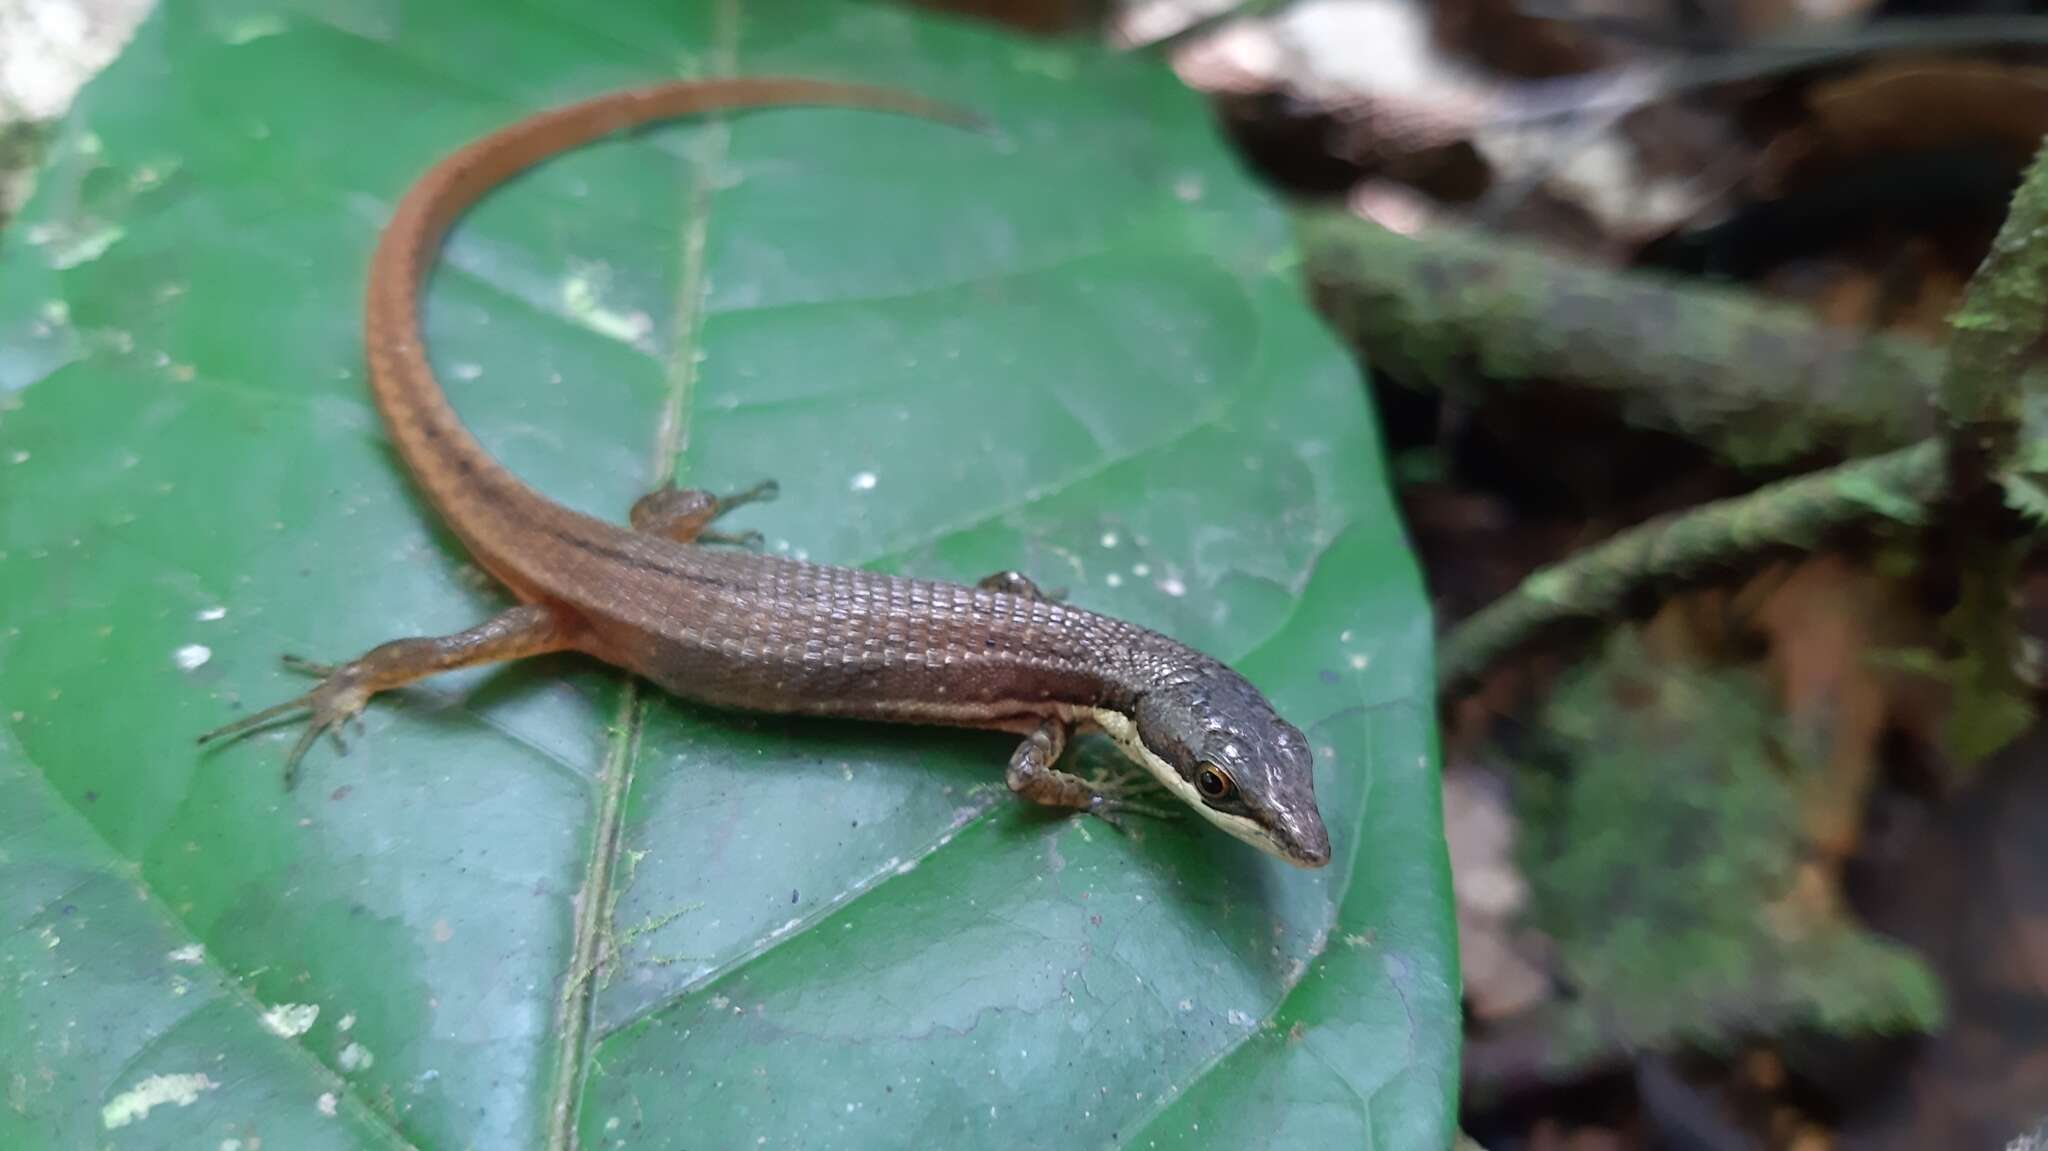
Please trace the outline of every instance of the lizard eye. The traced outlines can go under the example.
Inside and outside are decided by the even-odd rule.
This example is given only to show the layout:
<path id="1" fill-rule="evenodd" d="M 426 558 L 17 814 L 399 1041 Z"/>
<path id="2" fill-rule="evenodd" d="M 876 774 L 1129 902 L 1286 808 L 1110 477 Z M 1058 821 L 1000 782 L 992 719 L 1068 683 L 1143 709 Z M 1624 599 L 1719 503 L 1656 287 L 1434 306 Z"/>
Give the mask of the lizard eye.
<path id="1" fill-rule="evenodd" d="M 1212 801 L 1226 799 L 1236 790 L 1234 782 L 1226 771 L 1213 765 L 1205 764 L 1199 768 L 1196 779 L 1197 788 L 1204 797 Z"/>

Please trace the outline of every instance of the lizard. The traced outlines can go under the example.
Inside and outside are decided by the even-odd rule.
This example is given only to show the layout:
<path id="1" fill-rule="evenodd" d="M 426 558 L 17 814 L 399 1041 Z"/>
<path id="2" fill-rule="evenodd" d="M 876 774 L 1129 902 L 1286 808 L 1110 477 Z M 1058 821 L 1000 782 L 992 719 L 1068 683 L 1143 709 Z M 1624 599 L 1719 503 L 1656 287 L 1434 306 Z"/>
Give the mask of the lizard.
<path id="1" fill-rule="evenodd" d="M 288 667 L 320 677 L 308 692 L 200 735 L 201 744 L 249 732 L 291 712 L 307 712 L 305 729 L 287 754 L 286 783 L 322 731 L 345 752 L 340 730 L 377 695 L 445 671 L 569 650 L 630 671 L 684 701 L 764 713 L 986 728 L 1022 736 L 1003 774 L 1009 789 L 1027 801 L 1104 816 L 1147 812 L 1112 781 L 1086 779 L 1057 767 L 1071 736 L 1097 730 L 1169 793 L 1224 831 L 1300 868 L 1325 866 L 1331 846 L 1316 803 L 1309 741 L 1247 680 L 1224 663 L 1153 630 L 1066 603 L 1013 570 L 968 585 L 775 556 L 711 526 L 732 509 L 775 495 L 773 482 L 728 495 L 666 486 L 637 500 L 624 527 L 565 508 L 524 484 L 485 450 L 456 415 L 429 363 L 419 305 L 446 234 L 472 205 L 509 178 L 558 153 L 647 124 L 711 112 L 779 106 L 847 106 L 973 125 L 973 116 L 900 90 L 791 76 L 672 81 L 612 92 L 540 112 L 483 135 L 433 164 L 398 201 L 373 250 L 365 295 L 364 344 L 375 407 L 414 485 L 479 566 L 512 593 L 517 605 L 459 634 L 397 638 L 340 665 L 284 656 Z"/>

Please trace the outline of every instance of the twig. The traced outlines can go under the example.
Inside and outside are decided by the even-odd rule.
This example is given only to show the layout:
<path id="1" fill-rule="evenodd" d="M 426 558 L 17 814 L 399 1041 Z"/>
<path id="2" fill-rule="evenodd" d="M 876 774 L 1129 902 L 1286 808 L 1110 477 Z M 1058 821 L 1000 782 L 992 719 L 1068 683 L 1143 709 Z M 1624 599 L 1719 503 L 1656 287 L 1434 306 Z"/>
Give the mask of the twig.
<path id="1" fill-rule="evenodd" d="M 1460 688 L 1506 652 L 1561 625 L 1611 619 L 1648 586 L 1684 582 L 1782 548 L 1812 549 L 1841 529 L 1876 516 L 1912 523 L 1921 519 L 1925 509 L 1944 489 L 1943 453 L 1938 443 L 1930 442 L 1772 484 L 1745 495 L 1652 519 L 1528 577 L 1515 591 L 1457 625 L 1439 646 L 1439 688 L 1448 693 Z"/>

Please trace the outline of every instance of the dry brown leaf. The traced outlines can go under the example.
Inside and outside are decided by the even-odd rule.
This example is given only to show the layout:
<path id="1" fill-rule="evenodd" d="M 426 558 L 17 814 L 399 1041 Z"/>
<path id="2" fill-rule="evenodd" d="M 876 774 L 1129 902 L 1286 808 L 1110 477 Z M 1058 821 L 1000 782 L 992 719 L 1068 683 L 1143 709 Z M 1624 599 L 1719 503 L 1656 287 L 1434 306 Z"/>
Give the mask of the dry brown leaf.
<path id="1" fill-rule="evenodd" d="M 1840 157 L 1923 149 L 1976 140 L 2003 141 L 2030 152 L 2048 131 L 2048 69 L 1945 57 L 1893 58 L 1815 85 L 1806 97 L 1818 143 Z"/>
<path id="2" fill-rule="evenodd" d="M 1825 1130 L 1808 1124 L 1802 1127 L 1786 1145 L 1788 1151 L 1831 1151 L 1835 1144 L 1834 1136 Z"/>
<path id="3" fill-rule="evenodd" d="M 1836 865 L 1850 856 L 1857 846 L 1865 800 L 1877 768 L 1879 747 L 1887 722 L 1887 686 L 1869 658 L 1873 644 L 1870 620 L 1876 598 L 1872 579 L 1837 556 L 1820 556 L 1804 562 L 1777 584 L 1756 613 L 1756 622 L 1770 639 L 1769 670 L 1790 722 L 1825 746 L 1825 770 L 1806 787 L 1800 817 L 1806 840 Z"/>
<path id="4" fill-rule="evenodd" d="M 1507 1019 L 1533 1008 L 1549 997 L 1552 984 L 1535 956 L 1527 953 L 1515 925 L 1528 900 L 1528 887 L 1514 859 L 1516 825 L 1501 780 L 1471 766 L 1453 765 L 1444 772 L 1443 787 L 1445 833 L 1453 876 L 1462 983 L 1472 1019 L 1483 1022 Z"/>
<path id="5" fill-rule="evenodd" d="M 1881 330 L 1938 345 L 1947 338 L 1949 318 L 1960 300 L 1964 281 L 1936 242 L 1916 235 L 1901 242 L 1888 238 L 1872 242 L 1868 250 L 1791 260 L 1772 269 L 1761 282 L 1762 291 L 1776 298 L 1803 304 L 1828 326 L 1854 330 Z"/>
<path id="6" fill-rule="evenodd" d="M 1809 305 L 1821 320 L 1831 326 L 1847 328 L 1873 328 L 1884 297 L 1884 280 L 1877 272 L 1845 261 L 1832 260 L 1827 262 L 1833 274 L 1825 278 Z"/>

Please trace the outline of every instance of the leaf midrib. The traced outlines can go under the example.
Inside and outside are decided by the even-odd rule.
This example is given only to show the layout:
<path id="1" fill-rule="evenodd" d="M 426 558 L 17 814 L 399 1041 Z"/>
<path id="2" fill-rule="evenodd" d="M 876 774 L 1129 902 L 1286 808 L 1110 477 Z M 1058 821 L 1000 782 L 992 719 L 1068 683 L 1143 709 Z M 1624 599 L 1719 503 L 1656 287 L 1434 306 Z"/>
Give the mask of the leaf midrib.
<path id="1" fill-rule="evenodd" d="M 622 840 L 626 800 L 646 715 L 637 678 L 625 675 L 617 723 L 607 745 L 588 868 L 578 907 L 570 964 L 563 993 L 562 1032 L 548 1105 L 547 1144 L 549 1151 L 573 1151 L 584 1081 L 590 1062 L 590 1040 L 601 964 L 617 894 L 612 887 Z M 691 167 L 682 213 L 684 241 L 675 312 L 673 351 L 667 369 L 668 389 L 654 444 L 650 491 L 668 486 L 675 477 L 677 461 L 688 444 L 690 397 L 696 383 L 706 281 L 704 257 L 711 209 L 729 138 L 726 115 L 715 111 L 704 118 L 705 157 Z M 711 75 L 730 75 L 736 62 L 739 20 L 736 0 L 718 0 L 709 55 Z"/>

